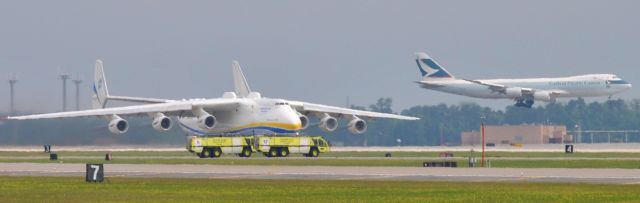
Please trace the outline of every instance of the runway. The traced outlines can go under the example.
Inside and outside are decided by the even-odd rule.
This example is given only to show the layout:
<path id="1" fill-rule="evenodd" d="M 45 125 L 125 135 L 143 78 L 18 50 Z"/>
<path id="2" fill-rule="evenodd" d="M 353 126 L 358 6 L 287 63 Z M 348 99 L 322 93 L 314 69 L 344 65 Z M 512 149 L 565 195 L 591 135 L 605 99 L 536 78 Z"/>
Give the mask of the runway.
<path id="1" fill-rule="evenodd" d="M 321 166 L 244 166 L 222 165 L 176 165 L 154 164 L 106 164 L 105 169 L 105 177 L 149 177 L 182 178 L 235 179 L 300 179 L 323 180 L 388 180 L 411 181 L 450 181 L 481 182 L 485 181 L 496 182 L 549 182 L 574 183 L 640 184 L 640 170 L 636 169 L 531 169 L 509 168 L 433 168 L 411 167 L 343 167 Z M 0 175 L 7 176 L 85 176 L 85 164 L 31 163 L 0 163 Z"/>

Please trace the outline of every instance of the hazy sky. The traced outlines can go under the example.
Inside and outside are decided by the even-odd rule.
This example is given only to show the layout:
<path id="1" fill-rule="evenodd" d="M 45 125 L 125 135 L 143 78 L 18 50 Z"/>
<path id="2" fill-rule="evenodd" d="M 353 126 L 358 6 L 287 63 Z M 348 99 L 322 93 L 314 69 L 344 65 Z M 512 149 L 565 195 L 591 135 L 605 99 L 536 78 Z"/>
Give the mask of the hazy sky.
<path id="1" fill-rule="evenodd" d="M 253 90 L 261 92 L 263 96 L 302 100 L 324 104 L 344 106 L 348 95 L 352 104 L 371 104 L 381 96 L 393 97 L 395 111 L 414 105 L 473 101 L 500 108 L 513 103 L 506 100 L 481 100 L 435 92 L 420 88 L 412 82 L 420 79 L 412 54 L 417 51 L 426 51 L 455 76 L 466 78 L 507 78 L 565 76 L 589 73 L 615 73 L 639 87 L 640 1 L 360 1 L 238 1 L 79 1 L 9 1 L 0 3 L 0 72 L 5 85 L 0 90 L 2 111 L 8 109 L 9 88 L 6 79 L 9 73 L 16 73 L 20 80 L 17 86 L 17 106 L 19 110 L 52 112 L 61 110 L 61 83 L 55 76 L 62 70 L 82 76 L 85 80 L 93 80 L 93 63 L 97 58 L 104 60 L 110 93 L 116 95 L 170 98 L 219 97 L 223 92 L 232 90 L 231 60 L 239 60 Z M 91 81 L 83 83 L 81 95 L 83 108 L 90 107 Z M 617 96 L 628 99 L 640 97 L 640 92 L 633 89 Z M 73 105 L 73 88 L 69 88 L 70 109 Z"/>

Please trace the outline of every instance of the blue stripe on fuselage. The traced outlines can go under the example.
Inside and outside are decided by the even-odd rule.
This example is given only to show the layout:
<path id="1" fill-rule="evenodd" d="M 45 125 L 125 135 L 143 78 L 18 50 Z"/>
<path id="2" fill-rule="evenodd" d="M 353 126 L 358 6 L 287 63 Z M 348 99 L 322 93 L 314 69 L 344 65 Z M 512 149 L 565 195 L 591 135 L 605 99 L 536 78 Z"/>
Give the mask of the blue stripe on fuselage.
<path id="1" fill-rule="evenodd" d="M 211 136 L 215 135 L 232 134 L 239 134 L 246 133 L 250 134 L 254 132 L 256 131 L 254 130 L 264 130 L 269 131 L 275 133 L 287 134 L 292 133 L 296 133 L 296 131 L 289 130 L 267 126 L 260 126 L 241 129 L 233 131 L 225 132 L 210 133 L 192 128 L 180 122 L 179 123 L 180 125 L 191 133 L 202 136 Z"/>

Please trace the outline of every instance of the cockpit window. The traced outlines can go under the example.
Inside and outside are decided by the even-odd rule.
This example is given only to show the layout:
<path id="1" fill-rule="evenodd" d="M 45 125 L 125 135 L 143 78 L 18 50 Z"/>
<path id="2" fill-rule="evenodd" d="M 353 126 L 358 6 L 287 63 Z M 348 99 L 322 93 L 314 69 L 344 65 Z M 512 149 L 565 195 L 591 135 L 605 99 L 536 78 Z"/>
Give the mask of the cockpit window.
<path id="1" fill-rule="evenodd" d="M 278 102 L 274 104 L 277 106 L 288 105 L 290 105 L 286 102 Z"/>

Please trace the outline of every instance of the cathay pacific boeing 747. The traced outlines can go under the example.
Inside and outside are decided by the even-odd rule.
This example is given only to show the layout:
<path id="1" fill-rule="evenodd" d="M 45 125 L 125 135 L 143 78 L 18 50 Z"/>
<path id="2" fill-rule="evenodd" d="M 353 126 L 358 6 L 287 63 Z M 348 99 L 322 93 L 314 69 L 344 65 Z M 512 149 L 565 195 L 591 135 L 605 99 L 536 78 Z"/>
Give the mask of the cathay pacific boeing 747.
<path id="1" fill-rule="evenodd" d="M 434 60 L 425 53 L 416 53 L 417 58 L 416 62 L 423 79 L 416 82 L 424 88 L 454 94 L 478 98 L 505 99 L 512 99 L 516 101 L 516 106 L 531 108 L 535 101 L 555 102 L 556 98 L 610 96 L 624 91 L 632 87 L 631 84 L 612 74 L 592 74 L 567 77 L 549 78 L 507 79 L 489 79 L 485 80 L 467 79 L 457 79 Z"/>

